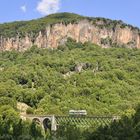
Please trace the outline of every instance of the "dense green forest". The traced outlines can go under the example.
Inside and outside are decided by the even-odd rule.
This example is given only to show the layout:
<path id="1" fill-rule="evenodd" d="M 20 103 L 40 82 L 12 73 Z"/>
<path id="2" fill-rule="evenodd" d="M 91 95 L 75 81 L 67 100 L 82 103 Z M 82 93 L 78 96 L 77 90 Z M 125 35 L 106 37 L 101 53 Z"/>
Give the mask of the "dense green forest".
<path id="1" fill-rule="evenodd" d="M 15 102 L 23 102 L 29 105 L 34 109 L 34 113 L 39 114 L 68 114 L 69 109 L 86 109 L 89 115 L 99 115 L 112 114 L 117 115 L 128 114 L 134 113 L 134 108 L 140 101 L 140 89 L 139 85 L 140 75 L 140 71 L 139 67 L 140 63 L 140 50 L 135 49 L 119 48 L 114 48 L 104 49 L 97 46 L 89 43 L 81 44 L 70 39 L 65 46 L 60 46 L 57 50 L 44 49 L 40 49 L 34 46 L 31 49 L 24 52 L 18 52 L 14 51 L 10 52 L 0 52 L 0 101 L 1 99 L 0 105 L 7 105 L 9 102 L 11 107 L 16 108 Z M 81 66 L 81 70 L 76 70 Z"/>
<path id="2" fill-rule="evenodd" d="M 88 130 L 85 132 L 81 132 L 77 128 L 68 126 L 64 135 L 61 131 L 64 129 L 58 131 L 57 137 L 65 136 L 62 140 L 80 140 L 84 139 L 91 140 L 121 140 L 120 137 L 124 136 L 123 140 L 133 140 L 131 138 L 137 139 L 139 131 L 139 110 L 135 113 L 135 108 L 140 102 L 140 88 L 139 84 L 140 78 L 140 71 L 139 67 L 140 63 L 140 49 L 116 48 L 111 48 L 105 49 L 93 44 L 87 42 L 86 44 L 76 43 L 74 40 L 68 39 L 68 42 L 63 46 L 59 46 L 58 49 L 53 50 L 49 49 L 40 49 L 35 46 L 24 52 L 10 51 L 0 52 L 0 136 L 1 134 L 0 140 L 23 140 L 21 139 L 31 140 L 32 138 L 42 140 L 45 138 L 40 127 L 33 123 L 20 121 L 19 112 L 17 108 L 17 102 L 21 102 L 25 103 L 31 107 L 27 113 L 42 114 L 54 114 L 61 115 L 63 114 L 68 115 L 68 111 L 71 109 L 86 109 L 89 115 L 125 115 L 126 117 L 120 121 L 114 123 L 110 126 L 106 128 L 100 128 L 95 132 Z M 124 131 L 127 131 L 132 129 L 130 139 L 126 135 Z M 73 138 L 69 139 L 70 133 Z M 75 135 L 80 133 L 82 135 Z M 120 134 L 119 132 L 123 130 Z"/>
<path id="3" fill-rule="evenodd" d="M 41 129 L 41 127 L 34 123 L 26 122 L 23 121 L 16 117 L 16 113 L 12 115 L 12 110 L 7 111 L 5 110 L 7 117 L 4 119 L 0 114 L 0 140 L 57 140 L 106 140 L 139 140 L 140 138 L 140 108 L 138 107 L 135 114 L 130 117 L 124 116 L 126 117 L 122 117 L 122 119 L 118 121 L 114 121 L 112 124 L 102 127 L 104 126 L 99 127 L 96 131 L 91 128 L 84 130 L 84 131 L 77 127 L 70 124 L 65 124 L 61 125 L 57 131 L 58 132 L 53 133 L 45 132 Z"/>

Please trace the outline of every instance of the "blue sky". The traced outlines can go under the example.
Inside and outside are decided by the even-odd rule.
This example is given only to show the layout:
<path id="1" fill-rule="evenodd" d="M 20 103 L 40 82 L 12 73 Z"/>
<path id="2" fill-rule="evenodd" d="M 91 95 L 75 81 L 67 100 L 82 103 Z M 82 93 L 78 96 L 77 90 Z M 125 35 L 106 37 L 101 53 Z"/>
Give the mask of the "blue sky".
<path id="1" fill-rule="evenodd" d="M 106 17 L 106 18 L 122 20 L 127 23 L 136 26 L 140 27 L 140 0 L 1 0 L 0 9 L 0 23 L 18 20 L 28 20 L 38 18 L 46 15 L 51 13 L 60 12 L 68 12 L 77 13 L 83 15 L 97 17 Z"/>

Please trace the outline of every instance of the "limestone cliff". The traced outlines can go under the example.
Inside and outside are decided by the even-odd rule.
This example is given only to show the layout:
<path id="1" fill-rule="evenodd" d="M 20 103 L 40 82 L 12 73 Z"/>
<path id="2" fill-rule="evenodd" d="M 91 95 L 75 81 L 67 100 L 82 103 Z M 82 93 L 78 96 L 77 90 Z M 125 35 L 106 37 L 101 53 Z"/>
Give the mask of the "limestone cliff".
<path id="1" fill-rule="evenodd" d="M 35 37 L 32 37 L 30 33 L 26 33 L 24 37 L 21 38 L 18 34 L 16 36 L 12 37 L 5 37 L 1 36 L 0 39 L 0 50 L 11 50 L 13 49 L 21 51 L 27 50 L 29 48 L 34 45 L 36 45 L 40 48 L 57 48 L 59 44 L 60 45 L 64 44 L 67 40 L 69 37 L 77 41 L 77 42 L 81 42 L 83 43 L 88 41 L 106 48 L 113 46 L 113 45 L 124 46 L 131 48 L 140 48 L 140 30 L 137 28 L 132 28 L 132 26 L 123 26 L 123 28 L 121 24 L 118 24 L 110 28 L 109 29 L 106 22 L 106 24 L 101 20 L 96 22 L 96 23 L 90 20 L 86 19 L 82 19 L 75 23 L 71 23 L 65 24 L 63 22 L 52 24 L 54 25 L 48 25 L 48 23 L 43 31 L 39 31 Z"/>

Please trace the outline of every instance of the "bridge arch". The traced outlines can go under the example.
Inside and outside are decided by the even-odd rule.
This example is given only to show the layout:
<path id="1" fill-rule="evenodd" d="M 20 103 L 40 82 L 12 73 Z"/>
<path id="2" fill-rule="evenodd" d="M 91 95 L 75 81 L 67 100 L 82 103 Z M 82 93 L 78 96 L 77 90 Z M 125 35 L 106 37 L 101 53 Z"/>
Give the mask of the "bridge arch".
<path id="1" fill-rule="evenodd" d="M 44 129 L 47 130 L 51 130 L 51 124 L 52 126 L 51 122 L 52 123 L 50 118 L 44 118 L 43 123 Z"/>
<path id="2" fill-rule="evenodd" d="M 40 125 L 41 123 L 40 119 L 38 118 L 33 118 L 33 120 L 32 121 Z"/>

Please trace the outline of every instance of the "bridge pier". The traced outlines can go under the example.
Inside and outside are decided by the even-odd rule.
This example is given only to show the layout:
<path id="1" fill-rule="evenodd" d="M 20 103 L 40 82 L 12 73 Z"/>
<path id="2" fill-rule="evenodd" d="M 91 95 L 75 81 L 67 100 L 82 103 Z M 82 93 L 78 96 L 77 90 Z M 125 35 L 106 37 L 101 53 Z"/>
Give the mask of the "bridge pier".
<path id="1" fill-rule="evenodd" d="M 57 129 L 57 123 L 54 115 L 52 116 L 51 125 L 51 129 L 52 131 L 56 131 Z"/>
<path id="2" fill-rule="evenodd" d="M 28 120 L 26 119 L 33 121 L 34 121 L 42 126 L 42 128 L 46 130 L 49 129 L 52 131 L 56 131 L 57 130 L 57 126 L 56 119 L 54 115 L 48 116 L 34 116 L 28 115 L 30 116 L 21 116 L 22 121 L 23 120 Z"/>

